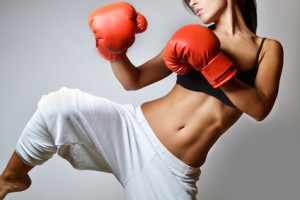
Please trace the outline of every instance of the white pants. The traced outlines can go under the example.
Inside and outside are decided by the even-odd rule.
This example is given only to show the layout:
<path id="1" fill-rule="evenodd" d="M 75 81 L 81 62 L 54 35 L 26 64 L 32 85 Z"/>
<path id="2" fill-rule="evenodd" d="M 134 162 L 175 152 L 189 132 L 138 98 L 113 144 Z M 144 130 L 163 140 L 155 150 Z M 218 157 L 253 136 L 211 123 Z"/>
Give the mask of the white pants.
<path id="1" fill-rule="evenodd" d="M 135 107 L 129 104 L 123 105 L 76 90 L 63 88 L 58 91 L 51 93 L 43 97 L 39 103 L 38 108 L 22 133 L 16 147 L 16 151 L 26 164 L 33 166 L 42 164 L 50 158 L 56 153 L 71 163 L 74 168 L 79 169 L 86 169 L 113 173 L 125 189 L 126 199 L 131 200 L 189 200 L 196 199 L 197 188 L 195 183 L 199 180 L 200 169 L 191 167 L 187 165 L 170 153 L 160 142 L 145 119 L 140 107 Z"/>

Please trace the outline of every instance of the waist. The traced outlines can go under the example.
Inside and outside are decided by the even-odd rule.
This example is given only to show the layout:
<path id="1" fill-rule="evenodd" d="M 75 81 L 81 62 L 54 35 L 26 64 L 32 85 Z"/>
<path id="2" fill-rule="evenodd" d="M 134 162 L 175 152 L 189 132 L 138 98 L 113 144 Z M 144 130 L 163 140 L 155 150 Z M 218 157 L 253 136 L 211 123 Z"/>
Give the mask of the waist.
<path id="1" fill-rule="evenodd" d="M 145 133 L 147 137 L 152 144 L 156 151 L 165 162 L 168 166 L 170 168 L 179 172 L 184 175 L 188 176 L 192 176 L 198 180 L 198 178 L 197 178 L 200 174 L 200 170 L 199 168 L 195 168 L 183 162 L 171 153 L 160 141 L 156 136 L 152 129 L 145 118 L 145 117 L 141 108 L 142 107 L 136 107 L 135 110 L 137 119 L 141 126 L 145 131 Z"/>

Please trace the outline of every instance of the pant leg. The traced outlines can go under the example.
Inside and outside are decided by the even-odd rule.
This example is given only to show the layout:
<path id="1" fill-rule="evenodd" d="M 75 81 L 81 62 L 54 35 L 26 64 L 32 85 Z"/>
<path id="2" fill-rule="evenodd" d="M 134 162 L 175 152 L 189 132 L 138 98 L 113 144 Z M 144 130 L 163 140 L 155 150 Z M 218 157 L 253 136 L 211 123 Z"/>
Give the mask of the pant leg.
<path id="1" fill-rule="evenodd" d="M 108 172 L 112 172 L 111 168 L 108 163 L 100 145 L 97 145 L 96 134 L 102 133 L 103 134 L 110 133 L 109 123 L 119 124 L 119 119 L 116 113 L 111 107 L 109 101 L 82 92 L 78 90 L 74 90 L 63 88 L 58 91 L 49 94 L 42 97 L 38 104 L 38 108 L 24 129 L 20 137 L 16 147 L 16 151 L 24 161 L 26 163 L 33 166 L 42 164 L 50 158 L 56 153 L 70 162 L 74 168 L 95 170 Z"/>
<path id="2" fill-rule="evenodd" d="M 115 175 L 123 186 L 129 178 L 143 167 L 144 163 L 155 153 L 149 146 L 142 146 L 147 142 L 145 138 L 139 136 L 141 129 L 135 118 L 135 108 L 131 105 L 123 105 L 76 90 L 62 88 L 61 90 L 48 94 L 41 99 L 38 105 L 38 109 L 39 117 L 34 116 L 27 125 L 23 132 L 17 145 L 17 151 L 24 161 L 32 165 L 41 164 L 46 161 L 57 151 L 59 155 L 71 163 L 74 168 L 109 172 Z M 42 127 L 43 131 L 39 128 L 32 131 L 30 127 L 37 122 Z"/>
<path id="3" fill-rule="evenodd" d="M 17 143 L 16 148 L 16 152 L 25 163 L 30 166 L 40 165 L 53 156 L 57 152 L 57 148 L 54 143 L 53 139 L 49 133 L 47 129 L 44 121 L 39 110 L 36 111 L 31 118 L 25 127 Z"/>
<path id="4" fill-rule="evenodd" d="M 154 200 L 152 199 L 159 200 L 195 200 L 194 196 L 189 193 L 176 178 L 165 164 L 161 159 L 157 153 L 141 170 L 141 171 L 131 178 L 125 187 L 125 194 L 127 200 Z"/>

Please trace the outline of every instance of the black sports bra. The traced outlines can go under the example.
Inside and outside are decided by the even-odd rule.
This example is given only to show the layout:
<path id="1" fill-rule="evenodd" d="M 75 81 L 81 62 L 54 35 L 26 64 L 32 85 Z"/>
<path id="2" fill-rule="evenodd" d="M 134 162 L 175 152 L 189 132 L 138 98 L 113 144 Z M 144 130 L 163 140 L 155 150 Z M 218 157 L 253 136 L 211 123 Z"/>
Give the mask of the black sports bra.
<path id="1" fill-rule="evenodd" d="M 220 88 L 213 88 L 199 71 L 193 69 L 184 75 L 177 75 L 177 79 L 176 83 L 182 86 L 187 89 L 195 91 L 202 92 L 215 97 L 216 98 L 220 100 L 224 103 L 232 107 L 235 107 L 233 103 L 230 100 Z M 240 80 L 249 85 L 253 87 L 254 87 L 256 75 L 258 70 L 258 61 L 261 50 L 264 42 L 266 38 L 263 38 L 260 45 L 256 55 L 256 59 L 255 64 L 250 70 L 238 70 L 235 76 L 236 77 Z"/>

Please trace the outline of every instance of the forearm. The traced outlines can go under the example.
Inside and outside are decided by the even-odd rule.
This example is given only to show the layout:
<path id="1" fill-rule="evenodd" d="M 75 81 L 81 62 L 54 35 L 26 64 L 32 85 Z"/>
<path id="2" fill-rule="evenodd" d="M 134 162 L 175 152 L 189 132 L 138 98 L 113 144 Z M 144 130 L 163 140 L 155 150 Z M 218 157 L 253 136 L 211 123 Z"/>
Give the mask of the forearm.
<path id="1" fill-rule="evenodd" d="M 259 121 L 263 120 L 270 112 L 272 108 L 273 104 L 275 100 L 271 100 L 266 97 L 262 92 L 255 88 L 251 87 L 237 79 L 238 78 L 234 78 L 229 81 L 220 87 L 221 89 L 238 109 L 252 117 L 256 120 Z"/>
<path id="2" fill-rule="evenodd" d="M 111 64 L 112 70 L 116 77 L 122 85 L 123 86 L 125 90 L 132 90 L 137 89 L 137 85 L 139 77 L 139 72 L 138 68 L 131 63 L 131 62 L 126 55 L 123 57 L 110 62 Z"/>
<path id="3" fill-rule="evenodd" d="M 111 61 L 112 70 L 117 78 L 126 90 L 136 90 L 147 86 L 163 79 L 172 73 L 172 71 L 168 69 L 165 65 L 163 58 L 164 51 L 162 50 L 161 52 L 149 60 L 142 64 L 138 66 L 133 65 L 127 56 L 114 60 L 116 61 Z"/>

